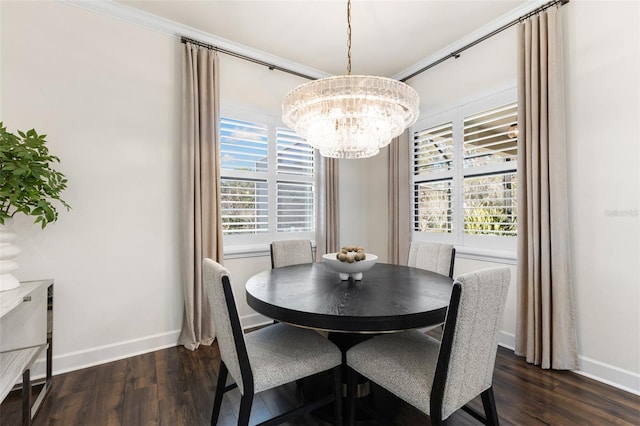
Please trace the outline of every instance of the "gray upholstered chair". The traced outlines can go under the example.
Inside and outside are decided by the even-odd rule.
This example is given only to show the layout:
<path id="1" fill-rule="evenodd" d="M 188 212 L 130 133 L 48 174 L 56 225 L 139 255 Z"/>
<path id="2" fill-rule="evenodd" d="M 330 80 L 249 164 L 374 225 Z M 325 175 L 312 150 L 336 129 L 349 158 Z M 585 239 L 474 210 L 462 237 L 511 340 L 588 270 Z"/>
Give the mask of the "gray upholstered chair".
<path id="1" fill-rule="evenodd" d="M 204 259 L 203 270 L 203 277 L 211 310 L 213 314 L 221 359 L 214 400 L 211 424 L 217 423 L 224 393 L 237 387 L 241 394 L 238 425 L 248 425 L 253 399 L 256 393 L 325 371 L 332 370 L 334 385 L 333 393 L 317 401 L 276 417 L 260 424 L 273 425 L 284 422 L 293 417 L 307 413 L 329 403 L 335 402 L 335 414 L 338 424 L 342 424 L 342 409 L 341 352 L 336 346 L 313 331 L 297 328 L 284 324 L 276 324 L 249 333 L 245 335 L 242 330 L 228 272 L 224 267 L 210 259 Z M 234 380 L 234 384 L 226 386 L 226 380 L 229 373 Z"/>
<path id="2" fill-rule="evenodd" d="M 498 425 L 498 418 L 492 388 L 492 379 L 497 349 L 498 336 L 510 281 L 510 270 L 504 267 L 483 270 L 459 276 L 454 285 L 441 342 L 415 331 L 394 334 L 380 335 L 355 346 L 346 353 L 346 361 L 349 368 L 348 388 L 349 424 L 353 424 L 355 405 L 354 391 L 359 373 L 430 416 L 432 425 L 440 425 L 453 413 L 461 408 L 487 424 Z M 480 394 L 486 416 L 484 417 L 465 405 Z"/>
<path id="3" fill-rule="evenodd" d="M 408 262 L 408 266 L 415 267 L 435 272 L 453 278 L 453 273 L 455 258 L 455 249 L 453 245 L 427 242 L 418 242 L 412 241 L 410 245 Z"/>
<path id="4" fill-rule="evenodd" d="M 285 240 L 272 242 L 270 247 L 271 255 L 271 264 L 273 268 L 299 264 L 313 263 L 313 254 L 310 240 L 298 239 L 296 240 Z"/>
<path id="5" fill-rule="evenodd" d="M 454 265 L 455 259 L 455 249 L 453 245 L 449 244 L 445 244 L 428 242 L 420 242 L 412 241 L 410 245 L 408 261 L 408 266 L 415 267 L 435 272 L 453 278 Z M 419 329 L 420 332 L 425 333 L 439 326 L 439 324 Z"/>

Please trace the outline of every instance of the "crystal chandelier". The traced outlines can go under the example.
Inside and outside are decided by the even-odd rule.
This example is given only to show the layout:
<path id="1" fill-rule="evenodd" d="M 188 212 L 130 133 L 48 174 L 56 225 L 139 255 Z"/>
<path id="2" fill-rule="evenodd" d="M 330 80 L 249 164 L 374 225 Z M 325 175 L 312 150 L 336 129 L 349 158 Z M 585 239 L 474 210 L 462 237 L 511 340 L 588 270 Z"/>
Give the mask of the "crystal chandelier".
<path id="1" fill-rule="evenodd" d="M 348 54 L 347 75 L 330 77 L 310 82 L 297 87 L 286 95 L 283 102 L 283 122 L 294 130 L 325 157 L 349 159 L 367 158 L 375 155 L 395 137 L 399 135 L 417 120 L 419 113 L 419 97 L 416 91 L 406 84 L 396 80 L 384 77 L 360 75 L 351 75 L 351 0 L 347 2 L 347 21 L 348 25 L 347 38 Z"/>

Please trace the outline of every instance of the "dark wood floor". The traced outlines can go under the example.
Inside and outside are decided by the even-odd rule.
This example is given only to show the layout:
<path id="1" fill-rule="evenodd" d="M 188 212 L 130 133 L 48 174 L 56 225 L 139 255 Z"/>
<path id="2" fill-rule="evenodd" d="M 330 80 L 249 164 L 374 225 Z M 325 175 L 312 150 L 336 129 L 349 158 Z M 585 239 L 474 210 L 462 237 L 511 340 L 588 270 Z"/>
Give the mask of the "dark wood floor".
<path id="1" fill-rule="evenodd" d="M 52 390 L 35 420 L 34 425 L 121 425 L 128 426 L 157 424 L 166 425 L 205 425 L 209 422 L 219 359 L 217 344 L 191 352 L 181 347 L 175 347 L 61 375 L 54 376 Z M 630 394 L 570 372 L 546 371 L 529 365 L 506 349 L 499 348 L 494 377 L 494 389 L 501 425 L 640 425 L 640 397 Z M 299 401 L 295 385 L 289 385 L 258 394 L 254 400 L 251 421 L 257 423 L 287 410 Z M 20 392 L 13 392 L 0 407 L 0 425 L 11 426 L 20 424 Z M 225 394 L 219 425 L 232 425 L 236 423 L 239 404 L 238 389 Z M 399 425 L 430 424 L 428 417 L 402 403 L 394 422 Z M 450 425 L 478 425 L 476 421 L 461 410 L 450 418 Z M 316 416 L 297 419 L 292 425 L 328 425 Z M 472 406 L 481 411 L 480 401 L 473 401 Z"/>

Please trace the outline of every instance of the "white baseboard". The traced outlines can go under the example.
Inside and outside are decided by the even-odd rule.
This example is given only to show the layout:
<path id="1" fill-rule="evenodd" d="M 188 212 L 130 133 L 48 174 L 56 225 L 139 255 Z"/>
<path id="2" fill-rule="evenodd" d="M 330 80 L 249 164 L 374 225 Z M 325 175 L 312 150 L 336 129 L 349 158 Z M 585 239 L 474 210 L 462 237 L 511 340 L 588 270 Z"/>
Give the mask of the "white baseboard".
<path id="1" fill-rule="evenodd" d="M 573 372 L 625 391 L 636 395 L 640 395 L 640 374 L 625 370 L 579 355 L 580 370 L 574 370 Z M 515 350 L 515 335 L 505 332 L 501 332 L 499 336 L 499 345 L 511 350 Z"/>
<path id="2" fill-rule="evenodd" d="M 640 374 L 618 368 L 583 356 L 579 356 L 580 369 L 576 373 L 584 376 L 604 383 L 636 395 L 640 395 Z"/>
<path id="3" fill-rule="evenodd" d="M 87 349 L 54 356 L 53 361 L 53 375 L 61 374 L 110 362 L 170 347 L 176 346 L 180 333 L 180 329 L 164 333 Z M 251 314 L 240 319 L 245 329 L 268 324 L 273 320 L 259 314 Z M 35 380 L 45 377 L 46 360 L 43 354 L 35 363 L 31 371 L 31 377 Z"/>
<path id="4" fill-rule="evenodd" d="M 168 332 L 154 335 L 87 349 L 69 353 L 57 355 L 53 357 L 53 375 L 61 374 L 110 362 L 119 360 L 133 356 L 158 350 L 177 345 L 180 329 Z M 45 376 L 45 360 L 44 356 L 38 359 L 34 365 L 31 374 L 32 378 L 37 380 Z"/>
<path id="5" fill-rule="evenodd" d="M 501 331 L 498 338 L 498 342 L 499 346 L 501 346 L 511 350 L 515 350 L 515 335 L 507 332 Z"/>

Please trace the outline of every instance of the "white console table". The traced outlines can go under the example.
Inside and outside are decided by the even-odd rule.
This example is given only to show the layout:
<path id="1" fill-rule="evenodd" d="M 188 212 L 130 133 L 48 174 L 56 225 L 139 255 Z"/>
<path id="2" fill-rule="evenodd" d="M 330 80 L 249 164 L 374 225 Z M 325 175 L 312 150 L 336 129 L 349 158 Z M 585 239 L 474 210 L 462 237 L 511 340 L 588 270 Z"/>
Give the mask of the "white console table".
<path id="1" fill-rule="evenodd" d="M 13 389 L 22 389 L 22 425 L 30 425 L 51 386 L 52 376 L 53 279 L 24 282 L 17 289 L 0 292 L 0 402 L 4 400 L 8 393 Z M 46 351 L 46 373 L 44 381 L 44 385 L 33 403 L 31 399 L 32 382 L 31 377 L 31 367 L 43 352 Z"/>

